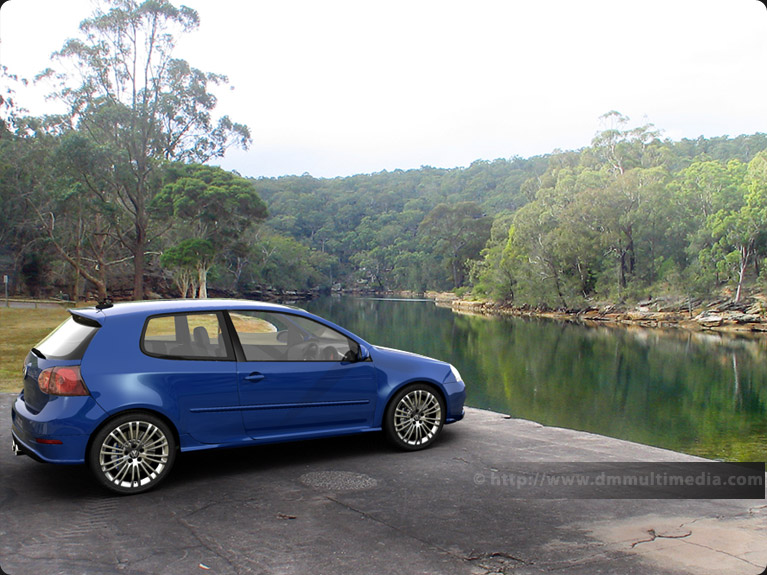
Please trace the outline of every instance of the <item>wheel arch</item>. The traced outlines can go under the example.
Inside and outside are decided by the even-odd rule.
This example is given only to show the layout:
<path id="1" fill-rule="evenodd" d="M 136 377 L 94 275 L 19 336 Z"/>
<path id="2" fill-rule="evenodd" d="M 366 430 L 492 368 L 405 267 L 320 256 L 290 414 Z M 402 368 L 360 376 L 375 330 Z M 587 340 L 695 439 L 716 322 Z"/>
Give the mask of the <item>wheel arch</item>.
<path id="1" fill-rule="evenodd" d="M 130 408 L 111 414 L 94 429 L 90 435 L 86 446 L 85 457 L 87 462 L 91 450 L 94 439 L 102 429 L 115 419 L 130 414 L 148 414 L 158 418 L 166 424 L 173 434 L 175 442 L 176 451 L 180 453 L 180 438 L 178 430 L 172 420 L 160 411 L 148 408 Z"/>
<path id="2" fill-rule="evenodd" d="M 445 392 L 438 384 L 433 381 L 422 379 L 411 380 L 398 386 L 392 390 L 386 403 L 382 411 L 381 420 L 382 427 L 385 423 L 386 413 L 388 412 L 389 408 L 400 391 L 412 385 L 423 385 L 435 390 L 441 399 L 446 412 L 447 406 L 447 398 Z M 446 413 L 442 414 L 446 417 Z"/>

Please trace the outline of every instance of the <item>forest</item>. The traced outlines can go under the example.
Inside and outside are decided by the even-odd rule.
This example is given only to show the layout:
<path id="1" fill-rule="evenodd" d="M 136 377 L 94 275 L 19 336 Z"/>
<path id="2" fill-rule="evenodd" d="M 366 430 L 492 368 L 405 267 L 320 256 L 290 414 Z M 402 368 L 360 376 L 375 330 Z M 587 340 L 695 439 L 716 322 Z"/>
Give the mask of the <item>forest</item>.
<path id="1" fill-rule="evenodd" d="M 767 278 L 767 134 L 669 140 L 654 125 L 636 125 L 618 111 L 606 112 L 589 147 L 532 157 L 477 160 L 468 167 L 411 169 L 326 179 L 306 175 L 253 179 L 214 166 L 231 146 L 249 147 L 249 128 L 225 116 L 215 117 L 215 87 L 227 85 L 226 77 L 201 71 L 171 55 L 176 37 L 199 26 L 196 11 L 161 0 L 140 4 L 131 0 L 109 0 L 80 26 L 84 37 L 67 41 L 42 75 L 59 86 L 49 97 L 65 105 L 67 113 L 41 117 L 28 116 L 14 89 L 28 82 L 3 67 L 0 100 L 0 270 L 14 295 L 79 298 L 206 297 L 209 291 L 225 295 L 256 295 L 265 291 L 452 291 L 519 305 L 577 308 L 593 301 L 636 301 L 655 295 L 708 295 L 724 293 L 736 300 L 764 288 Z"/>
<path id="2" fill-rule="evenodd" d="M 270 208 L 268 227 L 332 258 L 324 272 L 327 280 L 379 290 L 451 290 L 515 304 L 567 308 L 582 306 L 587 301 L 636 301 L 654 294 L 706 295 L 728 289 L 739 300 L 745 287 L 760 288 L 762 261 L 767 251 L 767 134 L 677 141 L 662 140 L 653 126 L 632 127 L 628 118 L 614 111 L 601 118 L 607 127 L 595 136 L 591 146 L 575 151 L 556 151 L 546 156 L 477 161 L 467 168 L 445 169 L 431 168 L 322 180 L 307 175 L 255 181 L 258 192 Z"/>

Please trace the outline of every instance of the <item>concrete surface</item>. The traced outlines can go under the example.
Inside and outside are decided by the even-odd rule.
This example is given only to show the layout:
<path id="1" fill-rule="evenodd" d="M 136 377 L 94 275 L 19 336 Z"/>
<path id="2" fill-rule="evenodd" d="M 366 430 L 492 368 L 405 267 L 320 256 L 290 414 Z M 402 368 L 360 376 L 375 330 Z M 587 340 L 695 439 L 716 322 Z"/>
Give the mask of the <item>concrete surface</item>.
<path id="1" fill-rule="evenodd" d="M 84 467 L 51 466 L 11 455 L 9 409 L 14 396 L 0 393 L 0 567 L 9 574 L 237 574 L 471 574 L 510 573 L 518 575 L 549 573 L 586 574 L 760 574 L 767 564 L 767 502 L 763 500 L 669 500 L 523 499 L 493 478 L 498 474 L 523 473 L 530 462 L 659 461 L 688 461 L 696 458 L 614 439 L 511 419 L 496 413 L 470 409 L 464 421 L 447 427 L 435 447 L 415 454 L 392 451 L 378 434 L 309 442 L 181 455 L 171 476 L 156 491 L 132 497 L 113 497 L 99 488 Z"/>

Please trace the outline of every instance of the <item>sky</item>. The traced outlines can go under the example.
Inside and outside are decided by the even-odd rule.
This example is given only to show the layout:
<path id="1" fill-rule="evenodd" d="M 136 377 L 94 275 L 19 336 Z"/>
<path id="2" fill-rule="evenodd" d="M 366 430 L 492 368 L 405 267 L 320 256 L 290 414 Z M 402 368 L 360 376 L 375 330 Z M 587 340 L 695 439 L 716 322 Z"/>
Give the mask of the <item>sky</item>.
<path id="1" fill-rule="evenodd" d="M 599 117 L 614 109 L 631 118 L 631 127 L 651 123 L 667 138 L 678 139 L 767 132 L 767 8 L 759 0 L 579 0 L 187 0 L 181 3 L 199 11 L 200 27 L 179 39 L 175 55 L 204 71 L 227 74 L 230 86 L 216 88 L 218 114 L 248 125 L 254 139 L 249 151 L 233 149 L 212 163 L 254 178 L 307 173 L 326 178 L 428 166 L 448 168 L 466 166 L 477 160 L 531 156 L 587 146 L 604 125 Z M 0 10 L 0 63 L 16 74 L 30 79 L 52 64 L 49 57 L 67 38 L 79 36 L 78 23 L 93 12 L 93 0 L 8 0 Z M 52 87 L 40 82 L 18 97 L 33 115 L 54 111 L 55 104 L 43 98 Z"/>

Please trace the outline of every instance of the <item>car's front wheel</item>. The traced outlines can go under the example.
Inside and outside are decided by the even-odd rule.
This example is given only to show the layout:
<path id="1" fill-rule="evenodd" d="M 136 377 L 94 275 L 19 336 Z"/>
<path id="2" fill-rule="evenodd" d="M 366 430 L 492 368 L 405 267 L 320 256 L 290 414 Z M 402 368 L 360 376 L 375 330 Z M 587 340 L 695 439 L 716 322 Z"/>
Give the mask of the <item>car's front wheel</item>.
<path id="1" fill-rule="evenodd" d="M 176 442 L 173 434 L 166 423 L 156 416 L 148 413 L 127 413 L 112 420 L 97 433 L 92 442 L 89 453 L 89 465 L 99 482 L 109 489 L 120 494 L 137 494 L 153 488 L 168 474 L 174 462 L 176 454 Z"/>
<path id="2" fill-rule="evenodd" d="M 420 450 L 427 447 L 433 443 L 441 432 L 445 418 L 445 412 L 444 401 L 439 393 L 429 386 L 424 384 L 412 384 L 401 389 L 394 397 L 388 406 L 385 415 L 384 428 L 387 436 L 392 443 L 399 448 L 410 451 Z"/>

